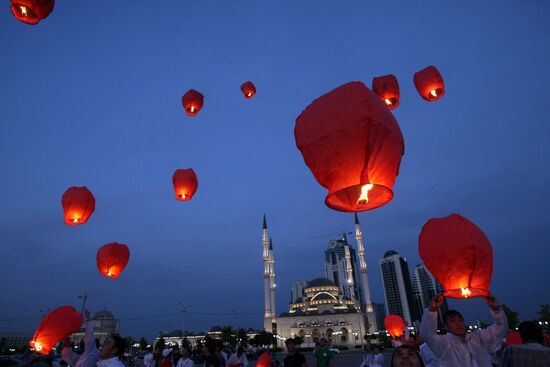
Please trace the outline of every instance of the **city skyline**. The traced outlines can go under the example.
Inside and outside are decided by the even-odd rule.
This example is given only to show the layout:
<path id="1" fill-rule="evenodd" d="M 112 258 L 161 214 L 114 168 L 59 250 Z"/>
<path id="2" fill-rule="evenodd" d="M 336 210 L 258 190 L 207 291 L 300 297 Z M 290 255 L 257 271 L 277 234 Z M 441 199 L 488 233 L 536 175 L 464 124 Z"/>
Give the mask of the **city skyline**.
<path id="1" fill-rule="evenodd" d="M 495 260 L 490 292 L 525 319 L 535 318 L 540 304 L 549 303 L 550 285 L 545 279 L 545 264 L 550 255 L 547 209 L 550 205 L 549 186 L 550 129 L 546 87 L 550 80 L 549 3 L 503 1 L 428 4 L 419 2 L 379 3 L 351 0 L 345 4 L 306 0 L 299 2 L 167 2 L 167 12 L 153 11 L 149 3 L 121 0 L 109 5 L 108 11 L 94 2 L 59 2 L 50 16 L 32 27 L 15 20 L 7 5 L 0 9 L 0 127 L 0 168 L 3 174 L 0 184 L 0 273 L 3 287 L 0 305 L 0 331 L 33 331 L 44 313 L 66 304 L 81 308 L 80 294 L 89 293 L 87 304 L 93 313 L 105 307 L 120 319 L 121 334 L 150 337 L 183 324 L 191 331 L 225 323 L 262 328 L 264 310 L 262 249 L 259 243 L 262 214 L 267 214 L 276 260 L 276 311 L 286 310 L 291 282 L 323 275 L 324 250 L 328 241 L 342 231 L 354 231 L 354 214 L 333 211 L 325 206 L 326 190 L 317 183 L 296 146 L 293 131 L 298 114 L 315 99 L 343 83 L 362 80 L 369 88 L 373 77 L 394 73 L 399 83 L 402 98 L 393 113 L 404 135 L 405 151 L 389 204 L 360 214 L 372 299 L 379 302 L 384 298 L 377 264 L 387 250 L 396 250 L 412 264 L 418 264 L 418 236 L 425 221 L 457 212 L 477 223 L 491 241 Z M 70 187 L 86 185 L 96 198 L 96 209 L 84 225 L 66 226 L 60 197 Z M 99 247 L 114 241 L 129 246 L 130 260 L 118 279 L 108 279 L 97 272 L 96 255 Z M 413 74 L 429 65 L 435 65 L 445 80 L 445 96 L 429 104 L 418 95 L 413 83 Z M 176 201 L 171 178 L 175 169 L 194 168 L 199 188 L 191 201 Z M 450 300 L 449 307 L 461 310 L 468 322 L 491 319 L 484 299 Z M 187 116 L 181 104 L 182 94 L 192 88 L 204 94 L 204 106 L 196 117 Z M 245 99 L 239 86 L 249 79 L 258 89 L 253 99 Z"/>

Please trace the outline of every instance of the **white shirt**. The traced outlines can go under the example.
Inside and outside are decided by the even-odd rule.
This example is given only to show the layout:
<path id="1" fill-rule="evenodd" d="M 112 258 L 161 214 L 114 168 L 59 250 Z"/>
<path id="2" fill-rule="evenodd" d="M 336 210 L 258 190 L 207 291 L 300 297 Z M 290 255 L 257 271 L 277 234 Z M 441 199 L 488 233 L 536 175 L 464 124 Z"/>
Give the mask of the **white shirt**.
<path id="1" fill-rule="evenodd" d="M 65 347 L 62 351 L 62 358 L 69 366 L 74 367 L 95 367 L 97 362 L 99 358 L 99 351 L 96 346 L 94 332 L 94 323 L 90 321 L 86 323 L 84 339 L 83 338 L 85 347 L 83 354 L 81 355 L 74 353 L 69 347 Z"/>
<path id="2" fill-rule="evenodd" d="M 422 343 L 420 346 L 420 355 L 425 367 L 439 367 L 439 365 L 437 361 L 437 357 L 435 355 L 426 343 Z"/>
<path id="3" fill-rule="evenodd" d="M 183 357 L 179 359 L 176 367 L 194 367 L 194 363 L 192 359 L 188 358 L 184 359 Z"/>
<path id="4" fill-rule="evenodd" d="M 125 365 L 121 362 L 119 358 L 115 356 L 109 359 L 103 359 L 98 361 L 97 363 L 97 367 L 125 367 Z"/>
<path id="5" fill-rule="evenodd" d="M 467 333 L 464 342 L 458 337 L 450 333 L 443 335 L 437 335 L 437 312 L 432 312 L 427 308 L 423 315 L 420 330 L 420 337 L 425 341 L 436 356 L 440 367 L 492 367 L 490 353 L 507 333 L 508 327 L 508 323 L 502 308 L 497 311 L 489 310 L 496 322 L 487 328 Z"/>
<path id="6" fill-rule="evenodd" d="M 369 364 L 369 367 L 383 367 L 384 363 L 384 358 L 381 352 L 377 354 L 374 354 L 373 353 L 372 358 Z"/>
<path id="7" fill-rule="evenodd" d="M 143 360 L 144 366 L 147 367 L 154 367 L 156 362 L 154 358 L 154 357 L 153 353 L 148 352 L 150 353 L 145 354 Z"/>
<path id="8" fill-rule="evenodd" d="M 233 353 L 230 358 L 226 361 L 226 365 L 228 365 L 228 363 L 239 364 L 244 367 L 247 367 L 248 365 L 248 361 L 246 356 L 244 352 L 243 352 L 240 358 L 237 354 L 238 353 Z M 237 361 L 237 363 L 234 363 L 234 361 Z"/>

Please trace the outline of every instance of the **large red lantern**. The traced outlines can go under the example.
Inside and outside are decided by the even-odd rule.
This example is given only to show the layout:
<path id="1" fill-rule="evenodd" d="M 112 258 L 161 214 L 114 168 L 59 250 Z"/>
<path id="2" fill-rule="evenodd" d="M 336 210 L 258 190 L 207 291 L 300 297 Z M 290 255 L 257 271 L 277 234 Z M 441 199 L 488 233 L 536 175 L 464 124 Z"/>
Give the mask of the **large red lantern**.
<path id="1" fill-rule="evenodd" d="M 130 252 L 127 245 L 118 243 L 110 243 L 103 246 L 98 250 L 96 258 L 98 270 L 103 275 L 110 278 L 117 279 L 126 266 L 130 256 Z"/>
<path id="2" fill-rule="evenodd" d="M 90 216 L 95 211 L 95 199 L 93 195 L 87 187 L 83 186 L 84 187 L 72 187 L 65 191 L 62 197 L 62 204 L 64 212 L 64 219 L 66 224 L 73 226 L 86 223 Z"/>
<path id="3" fill-rule="evenodd" d="M 454 298 L 466 298 L 488 296 L 493 267 L 493 253 L 491 245 L 488 239 L 481 229 L 472 222 L 458 214 L 452 214 L 446 217 L 430 219 L 423 227 L 419 237 L 419 254 L 427 268 L 444 287 L 446 296 Z"/>
<path id="4" fill-rule="evenodd" d="M 384 325 L 386 329 L 390 334 L 392 338 L 398 338 L 402 336 L 404 332 L 405 325 L 404 321 L 402 317 L 398 315 L 387 315 L 384 320 Z"/>
<path id="5" fill-rule="evenodd" d="M 393 187 L 395 179 L 398 174 L 401 158 L 404 152 L 404 143 L 402 134 L 396 119 L 381 99 L 360 82 L 350 82 L 339 87 L 315 100 L 298 116 L 294 131 L 297 147 L 301 152 L 305 162 L 319 183 L 329 190 L 325 200 L 326 205 L 338 211 L 355 212 L 370 210 L 386 204 L 393 198 Z"/>
<path id="6" fill-rule="evenodd" d="M 33 25 L 37 24 L 40 21 L 48 17 L 53 10 L 55 2 L 55 0 L 11 0 L 11 11 L 16 18 L 22 22 Z"/>
<path id="7" fill-rule="evenodd" d="M 185 93 L 182 98 L 182 104 L 188 116 L 196 116 L 203 106 L 204 98 L 203 94 L 193 89 L 191 89 Z"/>
<path id="8" fill-rule="evenodd" d="M 434 66 L 429 66 L 414 74 L 413 80 L 416 88 L 421 97 L 427 101 L 431 102 L 441 98 L 445 94 L 444 83 L 443 79 L 438 69 Z"/>
<path id="9" fill-rule="evenodd" d="M 62 306 L 52 311 L 46 315 L 39 325 L 29 345 L 39 353 L 45 355 L 49 354 L 53 347 L 61 340 L 69 336 L 78 330 L 81 326 L 83 322 L 83 316 L 71 306 Z"/>
<path id="10" fill-rule="evenodd" d="M 258 358 L 256 362 L 256 367 L 270 367 L 271 365 L 271 358 L 269 353 L 267 352 L 263 352 Z"/>
<path id="11" fill-rule="evenodd" d="M 187 201 L 192 199 L 198 188 L 198 180 L 194 170 L 190 168 L 191 169 L 179 169 L 174 172 L 172 180 L 174 188 L 175 193 L 177 200 L 183 201 Z"/>
<path id="12" fill-rule="evenodd" d="M 397 79 L 394 75 L 391 74 L 373 78 L 372 85 L 372 91 L 378 95 L 386 104 L 389 109 L 395 109 L 399 104 L 400 96 L 399 85 Z"/>
<path id="13" fill-rule="evenodd" d="M 250 99 L 256 94 L 256 90 L 255 86 L 251 81 L 247 81 L 241 85 L 241 90 L 246 99 Z"/>

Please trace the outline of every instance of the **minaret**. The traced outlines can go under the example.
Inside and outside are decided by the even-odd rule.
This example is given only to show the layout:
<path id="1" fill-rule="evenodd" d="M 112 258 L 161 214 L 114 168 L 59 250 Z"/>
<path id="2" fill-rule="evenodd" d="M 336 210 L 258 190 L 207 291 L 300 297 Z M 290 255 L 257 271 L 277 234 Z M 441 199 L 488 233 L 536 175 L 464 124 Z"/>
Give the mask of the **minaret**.
<path id="1" fill-rule="evenodd" d="M 347 287 L 351 300 L 355 303 L 355 307 L 360 309 L 360 305 L 357 305 L 355 297 L 353 273 L 351 261 L 351 258 L 349 246 L 346 239 L 346 244 L 344 245 L 345 259 L 346 267 Z"/>
<path id="2" fill-rule="evenodd" d="M 276 322 L 276 308 L 275 298 L 276 288 L 275 277 L 274 262 L 275 264 L 274 258 L 273 247 L 271 238 L 270 236 L 269 243 L 269 249 L 270 277 L 270 305 L 272 325 Z"/>
<path id="3" fill-rule="evenodd" d="M 264 277 L 264 299 L 265 303 L 264 322 L 264 327 L 265 331 L 272 332 L 272 317 L 271 306 L 270 283 L 270 259 L 269 240 L 268 231 L 265 214 L 264 213 L 263 220 L 262 239 L 263 249 Z"/>
<path id="4" fill-rule="evenodd" d="M 360 269 L 363 283 L 364 297 L 366 305 L 366 311 L 368 322 L 368 329 L 369 333 L 373 333 L 377 331 L 376 315 L 373 307 L 372 302 L 368 280 L 367 264 L 366 264 L 364 247 L 363 244 L 363 237 L 357 213 L 355 213 L 355 232 L 358 249 L 358 253 L 360 262 Z"/>

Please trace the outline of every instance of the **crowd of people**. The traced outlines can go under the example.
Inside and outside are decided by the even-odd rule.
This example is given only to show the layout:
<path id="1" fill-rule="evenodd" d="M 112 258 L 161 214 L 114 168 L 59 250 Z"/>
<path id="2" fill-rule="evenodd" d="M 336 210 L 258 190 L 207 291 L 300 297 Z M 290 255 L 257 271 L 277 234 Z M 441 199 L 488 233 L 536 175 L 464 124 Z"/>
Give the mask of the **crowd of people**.
<path id="1" fill-rule="evenodd" d="M 394 341 L 394 346 L 389 365 L 395 367 L 540 367 L 550 366 L 550 343 L 546 340 L 538 323 L 531 321 L 523 321 L 518 329 L 522 344 L 508 345 L 506 339 L 509 329 L 507 318 L 497 299 L 490 295 L 486 298 L 494 323 L 483 329 L 468 330 L 461 313 L 455 310 L 449 310 L 443 314 L 443 333 L 438 333 L 437 325 L 438 311 L 443 302 L 443 295 L 436 295 L 431 301 L 430 307 L 424 311 L 418 337 L 407 334 L 400 340 Z M 89 318 L 89 313 L 85 311 L 85 331 L 83 340 L 84 348 L 82 355 L 73 351 L 68 339 L 64 340 L 64 346 L 61 354 L 62 360 L 40 359 L 28 352 L 19 358 L 20 366 L 43 367 L 192 367 L 196 365 L 207 367 L 247 367 L 249 363 L 245 350 L 241 346 L 235 350 L 225 349 L 221 339 L 209 339 L 200 347 L 193 349 L 187 345 L 177 348 L 159 348 L 150 350 L 138 360 L 132 359 L 121 361 L 126 349 L 126 341 L 118 335 L 109 336 L 100 347 L 95 337 L 93 323 Z M 285 340 L 286 355 L 282 361 L 270 357 L 270 367 L 291 367 L 307 367 L 308 363 L 305 356 L 299 351 L 295 338 Z M 318 341 L 313 351 L 313 367 L 337 367 L 334 353 L 329 347 L 327 340 L 323 338 Z M 359 367 L 381 367 L 386 366 L 381 346 L 376 344 L 370 344 L 365 347 L 362 362 Z"/>

